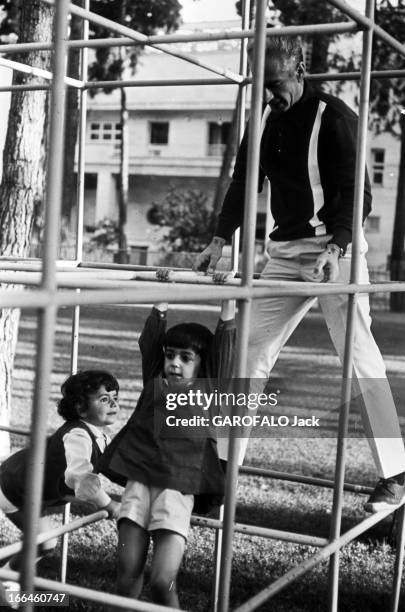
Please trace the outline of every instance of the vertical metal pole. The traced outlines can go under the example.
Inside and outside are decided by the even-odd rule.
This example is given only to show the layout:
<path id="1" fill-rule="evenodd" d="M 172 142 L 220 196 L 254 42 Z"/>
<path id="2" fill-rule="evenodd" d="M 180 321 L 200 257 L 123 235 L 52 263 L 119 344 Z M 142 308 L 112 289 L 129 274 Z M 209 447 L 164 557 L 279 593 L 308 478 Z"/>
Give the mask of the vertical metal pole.
<path id="1" fill-rule="evenodd" d="M 239 85 L 238 106 L 238 117 L 237 138 L 238 144 L 240 144 L 245 130 L 246 116 L 247 85 L 244 83 Z M 238 271 L 239 265 L 240 230 L 239 228 L 235 231 L 232 242 L 231 263 L 231 268 L 234 273 Z M 247 53 L 248 38 L 241 39 L 239 72 L 245 79 L 248 72 Z M 243 0 L 242 9 L 242 22 L 241 26 L 243 31 L 249 29 L 249 21 L 251 0 Z"/>
<path id="2" fill-rule="evenodd" d="M 87 111 L 87 98 L 88 94 L 86 89 L 81 89 L 79 95 L 79 120 L 78 143 L 78 168 L 77 201 L 76 244 L 75 259 L 81 262 L 83 258 L 83 236 L 84 202 L 85 166 L 85 151 L 86 133 Z M 83 46 L 81 54 L 80 80 L 87 83 L 88 77 L 88 48 Z M 89 20 L 83 19 L 83 40 L 88 40 L 89 36 Z M 90 0 L 83 0 L 84 10 L 90 11 Z"/>
<path id="3" fill-rule="evenodd" d="M 223 530 L 218 528 L 215 533 L 214 558 L 215 556 L 214 580 L 212 592 L 212 612 L 218 612 L 219 581 L 220 573 L 220 565 L 222 552 Z M 221 505 L 219 511 L 219 515 L 218 517 L 221 522 L 223 522 L 224 516 L 224 507 L 225 506 Z"/>
<path id="4" fill-rule="evenodd" d="M 255 230 L 257 203 L 257 191 L 259 168 L 264 66 L 266 31 L 265 15 L 267 4 L 267 0 L 258 0 L 256 12 L 255 37 L 255 47 L 253 67 L 253 82 L 249 132 L 249 138 L 247 164 L 247 179 L 245 189 L 244 235 L 242 266 L 242 285 L 250 287 L 252 284 L 254 261 Z M 234 436 L 231 428 L 225 495 L 223 534 L 223 545 L 222 549 L 219 585 L 219 612 L 226 612 L 229 607 L 229 602 L 233 544 L 234 523 L 240 440 Z M 238 379 L 246 378 L 246 366 L 251 300 L 241 300 L 239 304 L 240 325 L 238 331 L 236 369 L 235 374 Z"/>
<path id="5" fill-rule="evenodd" d="M 265 250 L 268 239 L 274 225 L 274 221 L 271 212 L 271 186 L 270 182 L 267 178 L 265 182 L 266 190 L 266 214 L 265 231 L 264 246 L 264 250 Z"/>
<path id="6" fill-rule="evenodd" d="M 359 115 L 357 139 L 357 154 L 356 159 L 352 251 L 351 274 L 351 283 L 359 283 L 360 261 L 360 250 L 362 230 L 362 219 L 364 196 L 364 186 L 366 166 L 367 125 L 368 115 L 373 31 L 367 28 L 363 33 L 362 64 L 361 74 Z M 330 541 L 338 539 L 340 535 L 343 498 L 343 493 L 349 412 L 351 396 L 351 388 L 353 365 L 353 345 L 355 330 L 357 302 L 357 293 L 348 297 L 347 323 L 343 369 L 341 412 L 340 414 L 335 475 L 335 483 L 330 534 Z M 329 576 L 329 604 L 328 608 L 330 612 L 337 612 L 338 602 L 339 551 L 330 557 Z M 374 19 L 374 0 L 367 0 L 366 9 L 366 14 L 370 19 Z"/>
<path id="7" fill-rule="evenodd" d="M 405 507 L 403 504 L 397 511 L 397 522 L 396 526 L 397 530 L 396 545 L 396 553 L 394 569 L 392 598 L 391 599 L 390 612 L 397 612 L 399 607 L 399 603 L 401 591 L 401 580 L 403 571 L 405 536 Z"/>
<path id="8" fill-rule="evenodd" d="M 48 184 L 46 202 L 46 216 L 42 287 L 51 294 L 50 303 L 40 312 L 39 325 L 38 352 L 32 420 L 32 444 L 29 456 L 27 476 L 26 510 L 24 516 L 24 529 L 23 560 L 21 576 L 22 591 L 32 592 L 36 558 L 36 538 L 40 514 L 43 483 L 43 466 L 45 454 L 45 443 L 47 412 L 49 397 L 49 383 L 52 367 L 54 333 L 57 309 L 52 297 L 56 290 L 56 262 L 58 245 L 61 199 L 65 96 L 64 72 L 67 43 L 67 21 L 69 0 L 60 0 L 55 6 L 54 29 L 53 84 L 52 82 L 50 136 L 47 169 Z M 34 606 L 29 602 L 23 605 L 24 609 L 31 611 Z"/>
<path id="9" fill-rule="evenodd" d="M 213 612 L 218 612 L 219 585 L 220 573 L 220 566 L 222 553 L 223 529 L 215 531 L 215 564 L 214 575 L 213 598 Z M 238 100 L 237 141 L 240 145 L 245 129 L 246 115 L 247 84 L 239 85 Z M 238 228 L 235 232 L 232 239 L 231 262 L 231 268 L 234 273 L 238 271 L 239 265 L 240 229 Z M 239 71 L 242 76 L 246 77 L 248 72 L 247 55 L 247 51 L 248 39 L 244 37 L 241 41 Z M 246 31 L 249 27 L 250 8 L 251 4 L 250 0 L 242 0 L 242 7 L 241 29 Z M 224 508 L 222 505 L 219 512 L 219 518 L 222 522 L 224 518 Z"/>
<path id="10" fill-rule="evenodd" d="M 83 236 L 84 212 L 85 159 L 86 124 L 87 116 L 87 90 L 83 89 L 79 91 L 79 114 L 78 147 L 77 200 L 76 236 L 75 253 L 75 257 L 76 261 L 81 262 L 83 258 Z M 71 351 L 70 369 L 72 374 L 77 371 L 80 315 L 80 306 L 75 306 L 72 318 Z M 67 568 L 69 534 L 67 531 L 62 537 L 62 546 L 60 568 L 60 578 L 61 582 L 66 582 Z M 81 51 L 80 80 L 86 82 L 88 78 L 88 47 L 83 47 Z M 89 36 L 89 23 L 87 19 L 84 19 L 82 25 L 82 36 L 83 40 L 88 40 Z M 64 508 L 63 517 L 63 524 L 67 524 L 70 519 L 70 504 L 66 504 Z M 90 0 L 83 0 L 83 8 L 88 11 L 90 10 Z"/>

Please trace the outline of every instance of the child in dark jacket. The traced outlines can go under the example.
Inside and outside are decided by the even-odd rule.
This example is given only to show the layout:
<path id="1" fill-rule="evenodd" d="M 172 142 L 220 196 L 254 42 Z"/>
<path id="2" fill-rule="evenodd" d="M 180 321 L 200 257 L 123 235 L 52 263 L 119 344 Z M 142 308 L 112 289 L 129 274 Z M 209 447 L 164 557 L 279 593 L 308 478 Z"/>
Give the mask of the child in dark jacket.
<path id="1" fill-rule="evenodd" d="M 224 475 L 217 454 L 215 432 L 210 428 L 197 434 L 186 427 L 169 434 L 165 428 L 165 400 L 170 392 L 183 393 L 206 384 L 213 378 L 230 378 L 235 339 L 234 302 L 223 302 L 220 319 L 214 336 L 205 326 L 195 323 L 183 323 L 166 330 L 167 303 L 155 304 L 146 322 L 139 341 L 142 356 L 143 390 L 134 413 L 124 428 L 118 433 L 103 458 L 105 474 L 116 473 L 128 481 L 123 495 L 118 525 L 119 530 L 117 588 L 119 594 L 138 598 L 142 589 L 144 568 L 150 541 L 153 537 L 153 551 L 150 582 L 153 602 L 179 608 L 176 584 L 177 574 L 183 557 L 195 499 L 200 496 L 219 500 L 224 491 Z M 180 406 L 173 412 L 178 417 L 190 416 L 190 406 Z"/>
<path id="2" fill-rule="evenodd" d="M 107 372 L 99 370 L 86 370 L 71 376 L 61 386 L 62 397 L 58 403 L 58 413 L 65 419 L 65 423 L 50 436 L 47 441 L 42 502 L 44 508 L 65 504 L 74 496 L 76 499 L 92 503 L 99 509 L 106 509 L 111 518 L 117 518 L 120 504 L 110 498 L 102 486 L 100 478 L 93 469 L 110 439 L 99 428 L 113 424 L 119 411 L 118 398 L 119 385 L 115 377 Z M 0 508 L 17 527 L 22 529 L 28 448 L 24 448 L 8 457 L 0 466 Z M 52 540 L 40 545 L 40 556 L 52 550 L 56 545 L 56 541 Z M 51 525 L 47 517 L 41 517 L 39 532 L 49 531 Z M 10 569 L 19 570 L 19 554 L 9 561 Z"/>

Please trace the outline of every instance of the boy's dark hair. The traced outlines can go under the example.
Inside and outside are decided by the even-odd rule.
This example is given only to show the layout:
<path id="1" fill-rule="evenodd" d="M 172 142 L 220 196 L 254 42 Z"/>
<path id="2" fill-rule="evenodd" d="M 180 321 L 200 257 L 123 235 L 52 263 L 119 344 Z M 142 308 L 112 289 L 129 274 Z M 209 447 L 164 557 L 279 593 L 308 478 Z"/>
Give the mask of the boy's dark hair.
<path id="1" fill-rule="evenodd" d="M 208 328 L 200 324 L 191 322 L 189 323 L 181 323 L 172 327 L 167 330 L 164 342 L 165 347 L 171 347 L 187 349 L 191 348 L 200 356 L 201 360 L 199 375 L 201 377 L 207 376 L 208 359 L 211 351 L 214 335 Z"/>
<path id="2" fill-rule="evenodd" d="M 85 370 L 70 376 L 61 386 L 61 392 L 63 397 L 58 401 L 58 413 L 67 421 L 78 419 L 87 408 L 89 395 L 93 394 L 103 385 L 107 391 L 119 391 L 119 385 L 117 380 L 113 375 L 106 371 L 100 370 Z"/>

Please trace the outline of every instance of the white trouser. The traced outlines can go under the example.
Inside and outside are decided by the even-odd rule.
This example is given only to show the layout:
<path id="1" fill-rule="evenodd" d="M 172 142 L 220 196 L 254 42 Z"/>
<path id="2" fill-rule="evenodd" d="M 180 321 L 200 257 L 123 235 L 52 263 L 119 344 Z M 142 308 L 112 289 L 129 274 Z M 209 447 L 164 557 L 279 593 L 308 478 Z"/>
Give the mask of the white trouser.
<path id="1" fill-rule="evenodd" d="M 405 471 L 405 452 L 395 406 L 386 374 L 384 362 L 370 330 L 369 294 L 359 294 L 357 301 L 356 327 L 353 351 L 353 368 L 359 387 L 360 402 L 364 427 L 378 471 L 385 478 Z M 294 297 L 270 297 L 253 301 L 247 363 L 249 377 L 257 390 L 258 384 L 263 388 L 282 348 L 294 330 L 316 300 L 311 297 L 298 296 Z M 315 261 L 331 237 L 323 236 L 298 240 L 278 242 L 270 241 L 268 248 L 270 259 L 261 275 L 261 279 L 284 281 L 314 281 L 313 271 Z M 347 309 L 347 294 L 319 297 L 319 303 L 325 318 L 330 335 L 340 359 L 343 363 Z M 347 254 L 339 260 L 339 275 L 337 282 L 349 283 L 351 258 L 349 249 Z M 363 240 L 360 267 L 360 283 L 369 283 L 365 254 L 368 244 Z M 242 439 L 241 460 L 246 449 L 247 439 Z M 222 457 L 226 452 L 223 442 L 219 447 Z"/>

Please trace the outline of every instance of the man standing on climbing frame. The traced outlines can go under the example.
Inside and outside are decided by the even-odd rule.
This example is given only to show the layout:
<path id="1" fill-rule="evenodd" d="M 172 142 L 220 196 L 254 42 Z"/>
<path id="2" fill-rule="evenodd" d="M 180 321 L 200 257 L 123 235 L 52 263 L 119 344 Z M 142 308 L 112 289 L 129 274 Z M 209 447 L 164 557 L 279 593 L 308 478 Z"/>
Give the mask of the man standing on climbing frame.
<path id="1" fill-rule="evenodd" d="M 357 115 L 338 98 L 313 89 L 306 80 L 302 49 L 298 40 L 289 37 L 267 36 L 264 75 L 265 100 L 260 158 L 260 186 L 267 175 L 271 185 L 271 209 L 275 223 L 267 248 L 270 259 L 260 277 L 267 280 L 290 281 L 349 282 L 355 176 Z M 353 352 L 353 365 L 360 392 L 363 423 L 380 478 L 374 491 L 364 506 L 367 511 L 375 512 L 400 505 L 405 495 L 405 452 L 395 406 L 387 379 L 383 359 L 371 333 L 368 294 L 359 294 L 357 302 L 357 321 Z M 314 298 L 301 296 L 254 299 L 247 361 L 249 378 L 264 386 L 282 347 L 314 302 Z M 237 156 L 232 181 L 224 200 L 214 237 L 208 247 L 197 258 L 195 269 L 214 270 L 221 256 L 223 246 L 243 220 L 244 196 L 247 162 L 247 130 Z M 347 306 L 345 294 L 318 297 L 333 342 L 341 360 L 343 359 Z M 368 271 L 365 256 L 367 245 L 363 235 L 360 256 L 360 283 L 368 283 Z M 371 192 L 367 176 L 364 187 L 363 221 L 371 210 Z"/>

